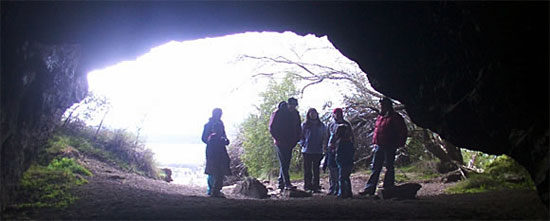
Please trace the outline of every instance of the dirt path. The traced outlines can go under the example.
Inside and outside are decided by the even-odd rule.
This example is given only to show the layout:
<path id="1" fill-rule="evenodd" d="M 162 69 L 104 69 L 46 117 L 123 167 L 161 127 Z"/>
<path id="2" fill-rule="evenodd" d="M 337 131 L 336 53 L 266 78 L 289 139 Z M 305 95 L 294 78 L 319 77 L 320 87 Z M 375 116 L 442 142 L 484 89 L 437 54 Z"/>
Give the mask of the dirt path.
<path id="1" fill-rule="evenodd" d="M 442 190 L 452 184 L 430 183 L 422 183 L 423 187 L 419 192 L 417 200 L 381 200 L 370 197 L 358 197 L 342 200 L 323 194 L 316 194 L 312 197 L 306 198 L 287 199 L 275 197 L 263 200 L 247 199 L 230 194 L 232 187 L 225 187 L 224 191 L 228 198 L 224 199 L 206 197 L 204 188 L 193 187 L 167 183 L 163 181 L 149 179 L 133 174 L 125 173 L 93 159 L 85 159 L 86 166 L 96 175 L 89 178 L 89 184 L 76 188 L 73 193 L 80 198 L 74 204 L 63 210 L 47 209 L 26 213 L 30 219 L 98 219 L 102 220 L 123 219 L 127 220 L 144 219 L 288 219 L 296 220 L 313 219 L 442 219 L 535 219 L 548 220 L 548 209 L 541 203 L 534 191 L 506 191 L 477 194 L 443 195 Z M 362 188 L 367 177 L 363 175 L 353 175 L 353 190 L 355 194 Z"/>

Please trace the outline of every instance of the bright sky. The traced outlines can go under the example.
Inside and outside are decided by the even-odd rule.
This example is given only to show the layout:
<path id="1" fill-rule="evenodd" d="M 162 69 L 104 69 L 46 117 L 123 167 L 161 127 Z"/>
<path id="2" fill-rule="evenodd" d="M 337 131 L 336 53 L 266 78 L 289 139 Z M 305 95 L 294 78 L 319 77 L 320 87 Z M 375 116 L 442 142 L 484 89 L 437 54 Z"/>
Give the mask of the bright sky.
<path id="1" fill-rule="evenodd" d="M 222 119 L 226 125 L 226 129 L 230 138 L 235 135 L 238 124 L 249 114 L 255 110 L 254 105 L 259 104 L 258 93 L 264 90 L 266 79 L 251 78 L 256 72 L 276 72 L 289 69 L 289 66 L 273 65 L 264 65 L 258 61 L 237 59 L 238 55 L 271 56 L 280 55 L 291 58 L 297 58 L 291 49 L 301 53 L 308 48 L 334 47 L 326 37 L 316 37 L 312 35 L 300 36 L 291 32 L 279 33 L 265 33 L 252 32 L 220 37 L 181 42 L 170 42 L 152 49 L 146 54 L 133 61 L 126 61 L 104 69 L 92 71 L 88 74 L 89 88 L 93 93 L 108 96 L 113 106 L 104 123 L 111 128 L 126 128 L 134 133 L 138 125 L 142 124 L 142 133 L 147 139 L 148 145 L 156 154 L 157 162 L 164 163 L 198 164 L 204 162 L 204 149 L 177 147 L 187 145 L 197 146 L 202 143 L 200 137 L 204 125 L 210 116 L 212 108 L 219 107 L 225 111 Z M 307 89 L 300 101 L 299 111 L 304 112 L 310 107 L 316 107 L 320 112 L 325 101 L 331 101 L 336 105 L 341 105 L 342 93 L 346 93 L 350 90 L 339 87 L 333 82 L 324 82 Z M 302 60 L 334 67 L 345 65 L 343 68 L 358 70 L 358 66 L 346 58 L 337 50 L 310 50 L 302 56 Z M 175 148 L 169 148 L 165 146 L 170 144 Z M 346 81 L 339 84 L 346 85 Z"/>

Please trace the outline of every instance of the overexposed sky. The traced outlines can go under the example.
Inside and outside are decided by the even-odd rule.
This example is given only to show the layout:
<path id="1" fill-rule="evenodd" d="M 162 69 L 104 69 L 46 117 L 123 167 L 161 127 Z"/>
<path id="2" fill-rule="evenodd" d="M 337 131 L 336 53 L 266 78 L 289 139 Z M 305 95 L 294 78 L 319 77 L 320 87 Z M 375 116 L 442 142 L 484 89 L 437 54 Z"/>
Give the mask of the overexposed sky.
<path id="1" fill-rule="evenodd" d="M 104 69 L 91 71 L 88 75 L 89 90 L 97 94 L 104 95 L 110 99 L 113 106 L 104 123 L 111 128 L 126 128 L 132 132 L 142 123 L 142 133 L 148 138 L 148 143 L 199 144 L 203 126 L 210 116 L 212 108 L 219 107 L 224 111 L 223 120 L 230 138 L 236 133 L 237 126 L 249 114 L 255 110 L 254 105 L 260 104 L 258 93 L 264 90 L 267 78 L 251 78 L 256 72 L 278 72 L 294 68 L 286 65 L 268 65 L 252 60 L 238 60 L 238 56 L 244 54 L 256 56 L 284 56 L 294 59 L 299 55 L 302 61 L 322 64 L 343 69 L 359 70 L 358 66 L 349 60 L 333 47 L 326 37 L 315 37 L 314 35 L 300 36 L 290 32 L 279 33 L 269 32 L 250 32 L 220 37 L 181 42 L 172 41 L 157 47 L 133 61 L 125 61 Z M 341 105 L 342 93 L 349 93 L 349 88 L 338 87 L 336 82 L 324 82 L 307 89 L 300 101 L 300 112 L 304 112 L 310 107 L 316 107 L 320 112 L 325 101 L 331 101 L 337 106 Z M 333 48 L 327 49 L 305 50 L 309 48 Z M 342 86 L 350 86 L 345 82 L 338 82 Z"/>

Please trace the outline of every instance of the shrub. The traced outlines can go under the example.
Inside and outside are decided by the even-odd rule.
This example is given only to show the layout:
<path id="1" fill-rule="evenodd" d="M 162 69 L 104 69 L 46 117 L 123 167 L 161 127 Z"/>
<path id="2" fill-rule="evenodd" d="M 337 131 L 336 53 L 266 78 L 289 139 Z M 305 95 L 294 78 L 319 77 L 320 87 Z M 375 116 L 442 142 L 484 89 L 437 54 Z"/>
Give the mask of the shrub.
<path id="1" fill-rule="evenodd" d="M 468 179 L 461 181 L 454 186 L 446 190 L 447 193 L 467 193 L 484 192 L 493 190 L 508 189 L 535 189 L 534 184 L 526 170 L 514 160 L 506 155 L 502 155 L 495 158 L 487 167 L 484 173 L 471 175 Z"/>
<path id="2" fill-rule="evenodd" d="M 53 146 L 65 145 L 69 145 L 74 147 L 83 153 L 94 157 L 104 162 L 117 166 L 121 169 L 126 171 L 135 173 L 153 178 L 159 178 L 159 172 L 155 162 L 153 152 L 149 149 L 145 148 L 145 142 L 134 134 L 122 129 L 110 130 L 112 129 L 104 129 L 96 134 L 96 129 L 90 126 L 74 125 L 80 123 L 74 120 L 63 127 L 57 128 L 56 132 L 57 136 L 57 140 L 52 143 Z"/>

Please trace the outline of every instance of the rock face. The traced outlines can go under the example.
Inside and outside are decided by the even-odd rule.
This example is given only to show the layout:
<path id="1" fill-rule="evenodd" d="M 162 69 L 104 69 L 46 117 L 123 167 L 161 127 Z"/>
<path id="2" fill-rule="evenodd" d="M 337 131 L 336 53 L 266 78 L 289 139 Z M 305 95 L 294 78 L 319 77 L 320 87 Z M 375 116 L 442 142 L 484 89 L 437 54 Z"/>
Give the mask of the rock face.
<path id="1" fill-rule="evenodd" d="M 83 74 L 77 74 L 78 63 L 81 51 L 77 45 L 47 45 L 35 43 L 25 43 L 11 53 L 5 53 L 3 46 L 2 51 L 2 68 L 1 133 L 0 160 L 1 170 L 0 174 L 2 209 L 11 199 L 13 190 L 23 171 L 27 169 L 31 161 L 49 137 L 55 124 L 59 121 L 61 116 L 67 108 L 84 97 L 87 91 L 87 82 Z"/>
<path id="2" fill-rule="evenodd" d="M 249 197 L 260 199 L 267 198 L 268 196 L 266 187 L 259 181 L 255 178 L 247 177 L 242 181 L 238 182 L 234 190 L 234 194 L 238 194 L 243 195 Z"/>
<path id="3" fill-rule="evenodd" d="M 131 2 L 98 3 L 94 2 L 2 2 L 2 45 L 2 100 L 1 195 L 3 203 L 16 181 L 65 108 L 83 96 L 85 89 L 84 72 L 99 68 L 125 60 L 134 59 L 153 47 L 172 40 L 188 40 L 251 31 L 293 31 L 299 34 L 327 35 L 330 41 L 347 57 L 359 63 L 375 89 L 403 103 L 412 119 L 418 125 L 432 130 L 459 147 L 495 154 L 508 154 L 528 169 L 542 199 L 548 204 L 549 171 L 548 82 L 549 39 L 548 2 L 424 2 L 420 3 L 348 2 L 210 2 L 206 3 L 168 2 L 163 3 Z M 79 66 L 76 46 L 67 44 L 78 44 L 83 52 Z M 42 44 L 28 44 L 24 42 L 38 42 Z"/>
<path id="4" fill-rule="evenodd" d="M 495 154 L 507 154 L 515 159 L 529 171 L 543 200 L 548 204 L 549 190 L 549 98 L 548 85 L 549 81 L 548 4 L 539 5 L 546 9 L 537 8 L 536 4 L 527 5 L 515 3 L 493 4 L 457 4 L 436 3 L 413 9 L 403 8 L 382 9 L 370 15 L 375 20 L 371 24 L 372 33 L 364 33 L 352 39 L 348 35 L 342 34 L 330 39 L 345 55 L 359 63 L 375 89 L 402 102 L 413 121 L 420 126 L 433 130 L 452 143 L 460 147 Z"/>

